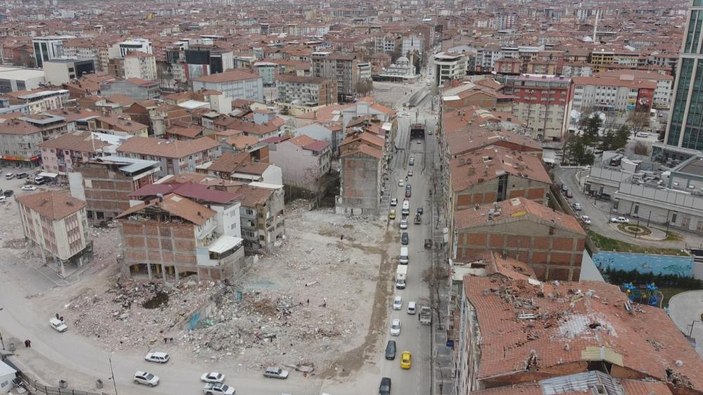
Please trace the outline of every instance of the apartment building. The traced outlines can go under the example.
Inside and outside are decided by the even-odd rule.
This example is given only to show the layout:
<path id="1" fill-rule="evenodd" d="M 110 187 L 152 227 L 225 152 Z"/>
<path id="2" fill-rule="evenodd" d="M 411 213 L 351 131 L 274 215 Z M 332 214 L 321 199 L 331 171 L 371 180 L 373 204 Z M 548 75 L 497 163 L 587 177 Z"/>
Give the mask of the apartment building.
<path id="1" fill-rule="evenodd" d="M 231 70 L 220 73 L 198 78 L 193 80 L 193 91 L 196 92 L 202 90 L 213 90 L 221 92 L 227 97 L 233 100 L 238 99 L 252 100 L 260 102 L 263 101 L 263 82 L 260 75 L 240 70 Z"/>
<path id="2" fill-rule="evenodd" d="M 134 78 L 129 78 L 131 79 L 119 80 L 110 79 L 99 84 L 99 89 L 102 95 L 108 97 L 114 95 L 122 95 L 127 96 L 137 101 L 158 98 L 160 95 L 159 81 L 150 81 Z"/>
<path id="3" fill-rule="evenodd" d="M 340 175 L 340 194 L 336 199 L 335 204 L 337 213 L 353 215 L 379 215 L 380 205 L 383 189 L 384 154 L 385 140 L 371 133 L 366 132 L 348 135 L 340 145 L 340 160 L 341 164 Z"/>
<path id="4" fill-rule="evenodd" d="M 356 94 L 357 83 L 361 80 L 359 64 L 363 63 L 358 60 L 356 55 L 343 53 L 323 52 L 314 52 L 311 54 L 312 60 L 312 76 L 315 77 L 336 81 L 337 89 L 337 101 L 341 102 L 350 101 Z"/>
<path id="5" fill-rule="evenodd" d="M 159 162 L 160 170 L 157 175 L 162 176 L 169 174 L 177 175 L 183 172 L 194 172 L 197 166 L 217 158 L 220 154 L 219 143 L 212 139 L 205 137 L 192 140 L 177 140 L 173 141 L 143 137 L 132 137 L 124 142 L 117 148 L 117 152 L 121 155 L 136 159 L 151 160 Z"/>
<path id="6" fill-rule="evenodd" d="M 648 81 L 656 84 L 653 97 L 652 106 L 659 109 L 669 109 L 672 99 L 674 78 L 672 75 L 650 71 L 634 70 L 615 70 L 605 71 L 597 74 L 597 76 L 602 77 L 614 78 L 619 80 Z"/>
<path id="7" fill-rule="evenodd" d="M 86 202 L 87 218 L 91 223 L 98 224 L 105 221 L 113 220 L 119 214 L 130 207 L 130 194 L 141 187 L 153 183 L 156 179 L 156 174 L 159 170 L 159 161 L 145 160 L 113 156 L 106 156 L 82 161 L 74 164 L 74 168 L 68 174 L 71 195 Z"/>
<path id="8" fill-rule="evenodd" d="M 206 205 L 174 193 L 132 206 L 117 217 L 123 242 L 122 249 L 122 259 L 118 260 L 122 274 L 129 276 L 142 276 L 151 279 L 157 278 L 169 282 L 178 282 L 191 276 L 198 280 L 221 280 L 230 279 L 242 271 L 244 251 L 242 238 L 218 233 L 217 212 Z M 237 197 L 226 192 L 212 191 L 198 191 L 195 195 L 207 194 L 228 195 L 232 201 Z"/>
<path id="9" fill-rule="evenodd" d="M 512 114 L 522 121 L 532 137 L 539 140 L 552 141 L 560 141 L 566 129 L 568 96 L 570 79 L 558 76 L 536 75 L 529 75 L 525 74 L 515 77 L 507 77 L 502 81 L 505 85 L 503 93 L 513 96 L 512 107 Z"/>
<path id="10" fill-rule="evenodd" d="M 45 261 L 52 260 L 61 264 L 62 269 L 65 262 L 82 262 L 82 256 L 92 244 L 88 239 L 88 227 L 85 202 L 75 198 L 65 193 L 52 191 L 46 191 L 18 196 L 16 200 L 19 208 L 22 227 L 26 238 L 39 247 Z"/>
<path id="11" fill-rule="evenodd" d="M 74 166 L 82 162 L 86 162 L 93 158 L 104 154 L 103 149 L 110 146 L 111 143 L 91 132 L 81 131 L 60 135 L 53 139 L 41 142 L 39 146 L 41 150 L 42 168 L 44 171 L 57 174 L 64 179 L 68 174 L 74 170 Z"/>
<path id="12" fill-rule="evenodd" d="M 441 85 L 450 80 L 462 79 L 466 76 L 467 66 L 467 59 L 464 54 L 439 52 L 439 53 L 434 55 L 433 60 L 435 69 L 434 76 L 436 85 Z"/>
<path id="13" fill-rule="evenodd" d="M 649 80 L 636 79 L 632 74 L 615 77 L 601 76 L 597 74 L 590 77 L 573 77 L 571 82 L 568 113 L 574 110 L 580 112 L 595 110 L 608 112 L 613 111 L 628 113 L 635 111 L 649 113 L 653 103 L 654 94 L 657 84 Z"/>
<path id="14" fill-rule="evenodd" d="M 19 106 L 15 111 L 22 112 L 28 114 L 39 114 L 53 110 L 62 109 L 69 98 L 69 91 L 64 89 L 53 90 L 41 89 L 36 90 L 12 92 L 5 95 L 8 99 L 8 103 L 10 107 Z"/>
<path id="15" fill-rule="evenodd" d="M 278 94 L 277 101 L 281 103 L 311 107 L 328 105 L 337 103 L 337 90 L 336 81 L 314 77 L 303 77 L 292 75 L 281 74 L 276 77 Z"/>
<path id="16" fill-rule="evenodd" d="M 285 226 L 284 213 L 285 209 L 284 190 L 282 185 L 274 185 L 255 182 L 247 185 L 229 186 L 225 190 L 236 194 L 241 203 L 240 215 L 241 219 L 241 231 L 246 251 L 250 253 L 273 250 L 276 242 L 280 242 L 285 235 Z"/>
<path id="17" fill-rule="evenodd" d="M 453 393 L 460 395 L 522 394 L 610 393 L 631 394 L 641 393 L 681 395 L 703 393 L 703 379 L 700 374 L 703 363 L 685 336 L 663 309 L 642 304 L 634 304 L 618 286 L 600 282 L 541 282 L 513 269 L 505 269 L 498 273 L 483 277 L 466 275 L 463 279 L 458 310 L 452 313 L 457 329 L 454 339 L 454 372 L 447 374 L 454 379 Z M 671 377 L 686 377 L 682 381 Z"/>
<path id="18" fill-rule="evenodd" d="M 586 233 L 574 217 L 525 198 L 520 197 L 494 203 L 479 205 L 470 208 L 458 210 L 455 215 L 453 251 L 454 259 L 459 262 L 466 262 L 477 258 L 487 251 L 493 251 L 526 263 L 532 267 L 540 280 L 558 280 L 579 281 L 581 264 L 585 245 Z"/>
<path id="19" fill-rule="evenodd" d="M 0 159 L 4 165 L 11 165 L 31 167 L 38 165 L 41 158 L 41 143 L 54 138 L 69 131 L 65 118 L 48 114 L 42 114 L 15 118 L 6 120 L 0 129 Z"/>
<path id="20" fill-rule="evenodd" d="M 127 136 L 131 136 L 148 137 L 148 126 L 134 121 L 127 116 L 98 116 L 93 119 L 93 129 L 100 132 L 108 134 L 113 134 L 126 137 Z"/>
<path id="21" fill-rule="evenodd" d="M 305 135 L 300 135 L 292 138 L 274 138 L 267 140 L 269 148 L 269 161 L 283 170 L 283 185 L 302 189 L 317 194 L 324 192 L 324 184 L 325 176 L 329 173 L 331 164 L 331 154 L 330 145 L 327 141 L 317 140 Z"/>
<path id="22" fill-rule="evenodd" d="M 134 78 L 150 81 L 158 79 L 157 78 L 156 57 L 154 55 L 139 51 L 131 51 L 124 56 L 124 79 Z"/>

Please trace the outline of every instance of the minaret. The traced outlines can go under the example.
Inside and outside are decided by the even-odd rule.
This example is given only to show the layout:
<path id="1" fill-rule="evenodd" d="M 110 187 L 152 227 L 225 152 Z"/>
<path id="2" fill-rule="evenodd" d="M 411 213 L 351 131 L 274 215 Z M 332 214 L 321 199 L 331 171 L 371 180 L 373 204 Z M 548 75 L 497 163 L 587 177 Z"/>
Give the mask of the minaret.
<path id="1" fill-rule="evenodd" d="M 600 12 L 601 11 L 597 10 L 595 12 L 595 21 L 593 33 L 593 38 L 592 36 L 593 42 L 597 42 L 597 31 L 600 14 Z"/>

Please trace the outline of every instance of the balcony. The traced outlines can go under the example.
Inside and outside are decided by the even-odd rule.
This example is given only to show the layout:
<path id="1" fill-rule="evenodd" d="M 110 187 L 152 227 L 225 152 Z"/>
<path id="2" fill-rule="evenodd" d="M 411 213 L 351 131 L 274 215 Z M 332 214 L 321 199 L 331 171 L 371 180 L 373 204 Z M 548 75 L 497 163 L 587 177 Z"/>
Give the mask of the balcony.
<path id="1" fill-rule="evenodd" d="M 204 247 L 199 247 L 196 252 L 197 258 L 197 265 L 205 267 L 219 267 L 227 263 L 233 259 L 237 260 L 238 251 L 242 250 L 243 244 L 243 239 L 231 236 L 220 236 L 206 248 Z"/>

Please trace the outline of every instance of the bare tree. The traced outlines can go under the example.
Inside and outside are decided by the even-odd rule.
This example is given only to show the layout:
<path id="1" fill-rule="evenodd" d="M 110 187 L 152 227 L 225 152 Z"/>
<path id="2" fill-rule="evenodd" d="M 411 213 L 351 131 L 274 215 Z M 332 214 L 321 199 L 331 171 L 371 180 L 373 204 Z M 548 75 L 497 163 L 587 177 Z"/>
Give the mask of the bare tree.
<path id="1" fill-rule="evenodd" d="M 435 312 L 438 325 L 440 330 L 443 329 L 441 307 L 440 287 L 442 282 L 447 280 L 449 275 L 448 271 L 445 267 L 438 265 L 434 265 L 423 272 L 423 281 L 427 283 L 430 289 L 430 304 L 433 311 Z"/>

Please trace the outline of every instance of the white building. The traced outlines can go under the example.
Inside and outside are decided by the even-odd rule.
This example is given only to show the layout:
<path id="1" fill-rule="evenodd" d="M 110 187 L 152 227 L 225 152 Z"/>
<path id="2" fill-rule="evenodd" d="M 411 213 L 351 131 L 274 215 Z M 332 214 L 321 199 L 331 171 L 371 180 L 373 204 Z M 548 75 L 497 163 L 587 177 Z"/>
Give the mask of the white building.
<path id="1" fill-rule="evenodd" d="M 202 89 L 209 90 L 215 90 L 221 92 L 227 97 L 231 99 L 242 99 L 263 102 L 263 82 L 261 76 L 256 74 L 240 70 L 232 70 L 221 73 L 210 75 L 193 80 L 193 91 L 196 92 Z"/>
<path id="2" fill-rule="evenodd" d="M 467 60 L 465 54 L 440 52 L 434 56 L 433 60 L 435 65 L 435 83 L 439 85 L 443 84 L 445 81 L 457 79 L 462 79 L 466 76 Z"/>
<path id="3" fill-rule="evenodd" d="M 46 82 L 44 71 L 40 70 L 28 69 L 17 67 L 0 67 L 0 93 L 15 92 L 15 91 L 36 89 Z"/>
<path id="4" fill-rule="evenodd" d="M 95 61 L 91 59 L 89 60 L 67 59 L 56 59 L 52 60 L 44 61 L 43 68 L 47 83 L 58 86 L 61 86 L 61 84 L 68 83 L 75 79 L 79 78 L 86 74 L 90 74 L 95 72 Z"/>
<path id="5" fill-rule="evenodd" d="M 134 51 L 138 51 L 150 54 L 153 53 L 153 50 L 151 41 L 144 39 L 139 38 L 124 41 L 117 43 L 110 47 L 108 51 L 108 55 L 110 59 L 123 58 L 130 52 Z"/>
<path id="6" fill-rule="evenodd" d="M 13 368 L 0 360 L 0 394 L 6 394 L 10 392 L 14 387 L 13 381 L 16 377 L 17 371 Z"/>
<path id="7" fill-rule="evenodd" d="M 64 56 L 63 49 L 63 45 L 65 40 L 76 38 L 75 36 L 65 35 L 60 36 L 54 36 L 36 37 L 32 39 L 34 51 L 36 67 L 41 68 L 44 61 L 61 58 Z"/>
<path id="8" fill-rule="evenodd" d="M 156 60 L 154 55 L 139 51 L 132 51 L 127 54 L 124 59 L 124 70 L 126 79 L 132 78 L 136 78 L 151 81 L 156 80 L 157 78 Z"/>
<path id="9" fill-rule="evenodd" d="M 88 247 L 88 225 L 84 201 L 75 198 L 66 193 L 50 191 L 45 191 L 21 196 L 17 198 L 21 221 L 25 237 L 39 246 L 46 259 L 51 257 L 61 262 L 65 262 L 77 257 Z"/>
<path id="10" fill-rule="evenodd" d="M 321 140 L 317 140 L 305 135 L 300 135 L 293 138 L 277 141 L 269 145 L 269 161 L 283 170 L 283 185 L 293 186 L 315 192 L 322 192 L 321 178 L 330 171 L 331 150 L 328 142 Z"/>

